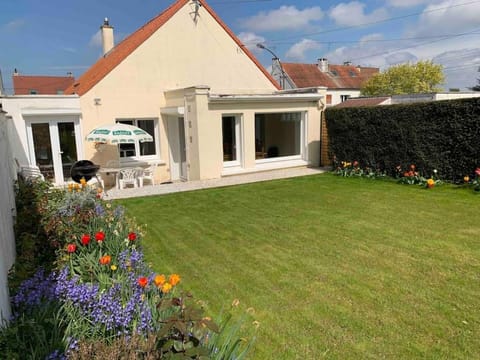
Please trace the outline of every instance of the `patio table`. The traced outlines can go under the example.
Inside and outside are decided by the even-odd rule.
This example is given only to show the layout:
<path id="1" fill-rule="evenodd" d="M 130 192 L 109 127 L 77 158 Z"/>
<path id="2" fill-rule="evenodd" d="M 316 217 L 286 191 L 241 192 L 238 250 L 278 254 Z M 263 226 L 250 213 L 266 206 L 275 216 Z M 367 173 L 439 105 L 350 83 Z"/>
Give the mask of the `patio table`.
<path id="1" fill-rule="evenodd" d="M 99 172 L 103 174 L 110 175 L 110 174 L 114 176 L 115 180 L 115 187 L 120 190 L 119 179 L 119 174 L 122 169 L 129 168 L 136 168 L 140 170 L 142 170 L 150 166 L 148 163 L 144 162 L 139 162 L 129 166 L 113 167 L 100 167 Z"/>

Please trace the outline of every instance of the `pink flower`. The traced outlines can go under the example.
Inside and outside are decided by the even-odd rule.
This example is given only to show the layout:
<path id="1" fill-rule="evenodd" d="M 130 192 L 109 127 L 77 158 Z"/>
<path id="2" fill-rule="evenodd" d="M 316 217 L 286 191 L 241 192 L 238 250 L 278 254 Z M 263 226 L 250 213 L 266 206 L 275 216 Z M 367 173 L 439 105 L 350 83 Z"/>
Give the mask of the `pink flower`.
<path id="1" fill-rule="evenodd" d="M 475 170 L 475 174 L 478 176 L 480 176 L 480 167 Z"/>

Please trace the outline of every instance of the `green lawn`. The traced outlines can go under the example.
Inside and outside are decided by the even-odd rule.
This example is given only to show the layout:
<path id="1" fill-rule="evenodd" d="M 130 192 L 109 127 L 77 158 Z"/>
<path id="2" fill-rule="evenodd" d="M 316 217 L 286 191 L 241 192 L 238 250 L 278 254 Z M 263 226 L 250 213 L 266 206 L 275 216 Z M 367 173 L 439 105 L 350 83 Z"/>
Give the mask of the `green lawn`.
<path id="1" fill-rule="evenodd" d="M 413 359 L 479 359 L 480 352 L 480 197 L 471 190 L 443 186 L 429 190 L 387 181 L 336 177 L 330 174 L 319 175 L 155 197 L 139 198 L 120 201 L 139 222 L 147 224 L 147 235 L 144 243 L 147 257 L 156 271 L 181 273 L 183 287 L 208 303 L 209 313 L 214 314 L 237 298 L 246 306 L 256 308 L 255 317 L 261 324 L 254 359 Z"/>

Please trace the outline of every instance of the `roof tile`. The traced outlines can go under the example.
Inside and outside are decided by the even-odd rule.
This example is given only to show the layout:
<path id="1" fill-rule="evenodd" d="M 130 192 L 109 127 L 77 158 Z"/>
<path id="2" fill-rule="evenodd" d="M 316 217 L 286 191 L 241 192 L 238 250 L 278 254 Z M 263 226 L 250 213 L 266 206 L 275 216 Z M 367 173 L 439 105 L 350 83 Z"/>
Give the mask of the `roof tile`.
<path id="1" fill-rule="evenodd" d="M 56 95 L 60 93 L 64 93 L 66 89 L 74 83 L 74 78 L 70 76 L 61 77 L 57 76 L 35 76 L 13 75 L 13 79 L 14 95 L 29 95 L 33 94 L 46 95 Z"/>
<path id="2" fill-rule="evenodd" d="M 363 83 L 375 74 L 379 72 L 378 68 L 354 66 L 355 65 L 329 65 L 329 72 L 323 72 L 318 68 L 317 64 L 287 63 L 282 63 L 283 69 L 298 88 L 321 86 L 324 86 L 331 89 L 360 89 Z"/>

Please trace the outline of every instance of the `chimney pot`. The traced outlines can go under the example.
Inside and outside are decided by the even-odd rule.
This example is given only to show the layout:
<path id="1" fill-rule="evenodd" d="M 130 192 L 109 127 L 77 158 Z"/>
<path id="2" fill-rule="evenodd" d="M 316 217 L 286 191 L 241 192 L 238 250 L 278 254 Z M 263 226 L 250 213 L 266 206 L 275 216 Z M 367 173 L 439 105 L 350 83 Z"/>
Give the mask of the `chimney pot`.
<path id="1" fill-rule="evenodd" d="M 325 58 L 319 58 L 317 61 L 317 65 L 320 71 L 323 72 L 327 72 L 329 71 L 329 67 L 328 60 Z"/>

